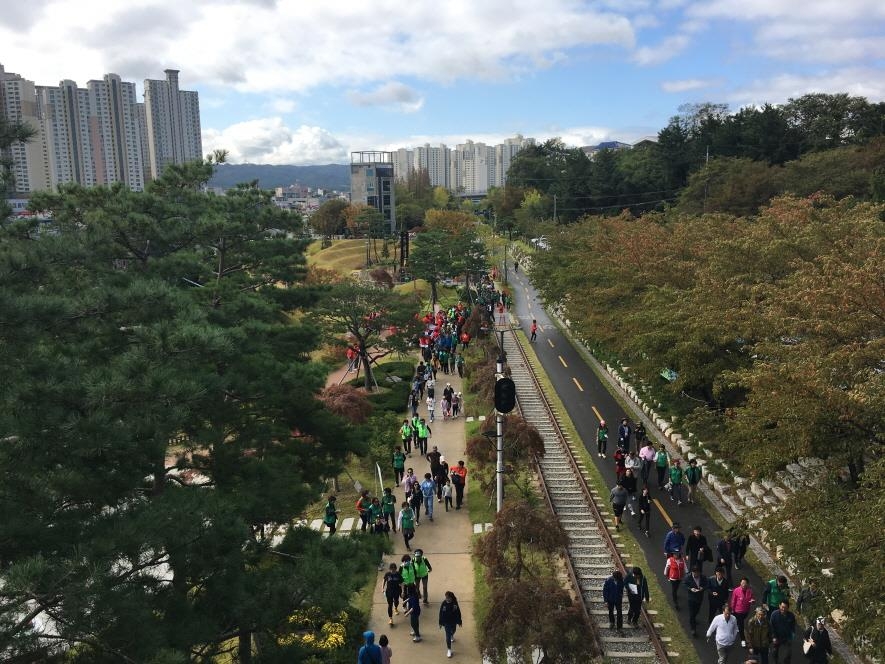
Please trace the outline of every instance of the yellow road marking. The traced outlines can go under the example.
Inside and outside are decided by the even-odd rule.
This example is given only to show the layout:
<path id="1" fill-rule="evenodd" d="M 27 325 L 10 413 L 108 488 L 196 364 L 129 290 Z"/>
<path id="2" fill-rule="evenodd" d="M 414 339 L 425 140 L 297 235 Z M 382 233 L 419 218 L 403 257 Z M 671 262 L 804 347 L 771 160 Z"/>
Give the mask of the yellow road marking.
<path id="1" fill-rule="evenodd" d="M 669 527 L 672 527 L 672 520 L 657 498 L 652 499 L 652 501 L 656 506 L 660 512 Z"/>
<path id="2" fill-rule="evenodd" d="M 584 390 L 583 388 L 576 378 L 573 377 L 573 381 L 579 390 L 583 392 Z"/>
<path id="3" fill-rule="evenodd" d="M 565 361 L 562 357 L 563 356 L 558 356 L 558 358 L 563 366 L 566 368 L 568 367 L 567 363 Z"/>
<path id="4" fill-rule="evenodd" d="M 602 421 L 603 419 L 601 415 L 595 406 L 592 406 L 592 409 L 598 420 Z"/>
<path id="5" fill-rule="evenodd" d="M 554 344 L 551 339 L 548 338 L 547 341 L 551 348 L 555 347 Z"/>

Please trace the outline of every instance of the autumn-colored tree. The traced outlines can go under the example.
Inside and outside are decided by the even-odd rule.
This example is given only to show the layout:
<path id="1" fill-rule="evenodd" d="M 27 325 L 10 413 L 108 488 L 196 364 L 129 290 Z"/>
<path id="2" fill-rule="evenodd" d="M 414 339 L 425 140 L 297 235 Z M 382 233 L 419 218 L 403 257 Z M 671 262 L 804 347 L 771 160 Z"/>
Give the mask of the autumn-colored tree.
<path id="1" fill-rule="evenodd" d="M 497 513 L 492 530 L 479 539 L 474 546 L 474 554 L 487 569 L 487 573 L 490 579 L 508 578 L 518 581 L 526 574 L 534 577 L 537 573 L 535 567 L 540 560 L 561 550 L 568 542 L 568 537 L 559 522 L 523 500 L 507 501 L 501 511 Z"/>
<path id="2" fill-rule="evenodd" d="M 318 397 L 329 411 L 343 418 L 352 424 L 364 424 L 373 411 L 373 406 L 364 394 L 350 385 L 342 384 L 325 387 Z"/>
<path id="3" fill-rule="evenodd" d="M 542 662 L 550 664 L 584 664 L 601 657 L 593 631 L 580 606 L 553 578 L 538 579 L 502 580 L 493 587 L 488 614 L 480 627 L 480 640 L 483 655 L 490 661 L 511 661 L 514 656 L 520 661 L 535 661 L 531 658 L 537 651 L 541 652 Z"/>
<path id="4" fill-rule="evenodd" d="M 428 230 L 434 230 L 441 231 L 455 235 L 463 234 L 474 229 L 476 222 L 476 216 L 460 211 L 440 209 L 429 209 L 425 215 L 425 228 Z"/>

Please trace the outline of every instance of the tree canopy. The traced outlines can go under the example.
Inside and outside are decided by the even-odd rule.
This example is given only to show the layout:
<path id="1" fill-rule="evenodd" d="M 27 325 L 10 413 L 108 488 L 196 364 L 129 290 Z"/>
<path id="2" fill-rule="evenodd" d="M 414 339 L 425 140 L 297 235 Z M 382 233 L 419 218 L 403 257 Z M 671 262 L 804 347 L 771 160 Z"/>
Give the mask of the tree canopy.
<path id="1" fill-rule="evenodd" d="M 322 478 L 336 473 L 348 451 L 361 449 L 342 422 L 317 399 L 326 371 L 309 359 L 319 332 L 311 318 L 291 314 L 316 303 L 316 293 L 300 283 L 304 276 L 303 242 L 294 239 L 301 219 L 273 207 L 268 194 L 246 185 L 219 197 L 201 192 L 214 166 L 201 162 L 169 167 L 144 193 L 131 192 L 121 185 L 105 188 L 63 187 L 59 193 L 34 196 L 32 207 L 52 212 L 51 222 L 13 221 L 0 228 L 0 356 L 6 384 L 0 399 L 0 598 L 1 658 L 47 659 L 61 649 L 86 662 L 181 662 L 202 660 L 233 649 L 247 662 L 257 641 L 268 658 L 304 650 L 283 638 L 290 630 L 288 619 L 305 602 L 338 611 L 361 580 L 357 572 L 365 546 L 355 542 L 327 544 L 305 532 L 272 551 L 269 540 L 276 527 L 290 524 L 322 489 Z M 338 547 L 346 565 L 326 570 L 324 546 Z"/>

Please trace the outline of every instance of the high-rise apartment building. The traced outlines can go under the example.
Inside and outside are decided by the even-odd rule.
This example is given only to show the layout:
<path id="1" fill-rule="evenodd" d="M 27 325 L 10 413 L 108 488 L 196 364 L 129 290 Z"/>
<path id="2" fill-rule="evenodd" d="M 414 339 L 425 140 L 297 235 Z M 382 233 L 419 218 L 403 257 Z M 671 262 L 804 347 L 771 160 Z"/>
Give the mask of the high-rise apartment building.
<path id="1" fill-rule="evenodd" d="M 49 188 L 57 188 L 58 184 L 75 183 L 85 186 L 94 186 L 97 182 L 93 150 L 97 143 L 91 138 L 90 121 L 91 112 L 88 90 L 79 88 L 73 80 L 63 80 L 56 86 L 36 86 L 36 98 L 43 130 L 42 138 L 49 177 Z"/>
<path id="2" fill-rule="evenodd" d="M 37 133 L 31 141 L 13 144 L 3 156 L 9 159 L 11 164 L 10 169 L 13 180 L 11 194 L 20 194 L 35 190 L 48 188 L 49 184 L 41 137 L 42 130 L 36 102 L 35 84 L 17 74 L 6 72 L 0 64 L 0 114 L 10 123 L 23 124 L 32 128 Z"/>
<path id="3" fill-rule="evenodd" d="M 139 128 L 135 83 L 123 82 L 117 74 L 106 74 L 103 80 L 92 80 L 87 83 L 91 114 L 90 118 L 93 143 L 98 149 L 94 150 L 96 180 L 98 184 L 108 184 L 121 181 L 137 191 L 144 189 L 144 179 L 142 145 Z"/>
<path id="4" fill-rule="evenodd" d="M 490 187 L 501 187 L 505 185 L 507 172 L 516 154 L 527 146 L 535 143 L 534 139 L 518 136 L 506 139 L 504 143 L 492 146 L 470 140 L 451 149 L 443 144 L 432 146 L 428 144 L 412 149 L 401 148 L 393 153 L 396 177 L 402 179 L 415 170 L 422 169 L 427 171 L 431 185 L 444 187 L 452 191 L 468 195 L 485 194 Z"/>
<path id="5" fill-rule="evenodd" d="M 166 69 L 166 80 L 154 80 L 148 79 L 144 81 L 144 104 L 146 120 L 150 170 L 152 178 L 158 178 L 168 163 L 182 163 L 202 158 L 202 150 L 198 93 L 179 89 L 178 70 Z"/>

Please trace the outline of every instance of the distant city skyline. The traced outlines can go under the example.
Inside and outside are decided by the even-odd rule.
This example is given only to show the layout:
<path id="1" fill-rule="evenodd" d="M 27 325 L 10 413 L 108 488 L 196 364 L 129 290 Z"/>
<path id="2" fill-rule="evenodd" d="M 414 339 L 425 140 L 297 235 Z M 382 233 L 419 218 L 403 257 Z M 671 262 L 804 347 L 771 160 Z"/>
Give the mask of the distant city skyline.
<path id="1" fill-rule="evenodd" d="M 844 0 L 840 3 L 787 0 L 491 0 L 482 3 L 454 0 L 444 5 L 387 0 L 372 3 L 284 2 L 277 0 L 201 0 L 191 3 L 145 0 L 107 5 L 96 0 L 37 0 L 12 4 L 0 13 L 0 62 L 33 82 L 88 81 L 101 72 L 114 72 L 124 80 L 141 81 L 167 69 L 182 70 L 182 87 L 199 92 L 203 152 L 225 148 L 232 163 L 303 164 L 346 163 L 353 150 L 395 150 L 401 147 L 475 142 L 495 145 L 519 133 L 542 141 L 555 136 L 576 147 L 613 139 L 630 143 L 660 130 L 681 104 L 706 101 L 726 103 L 734 110 L 748 104 L 777 103 L 811 92 L 845 92 L 875 101 L 885 100 L 885 4 L 872 0 Z"/>

